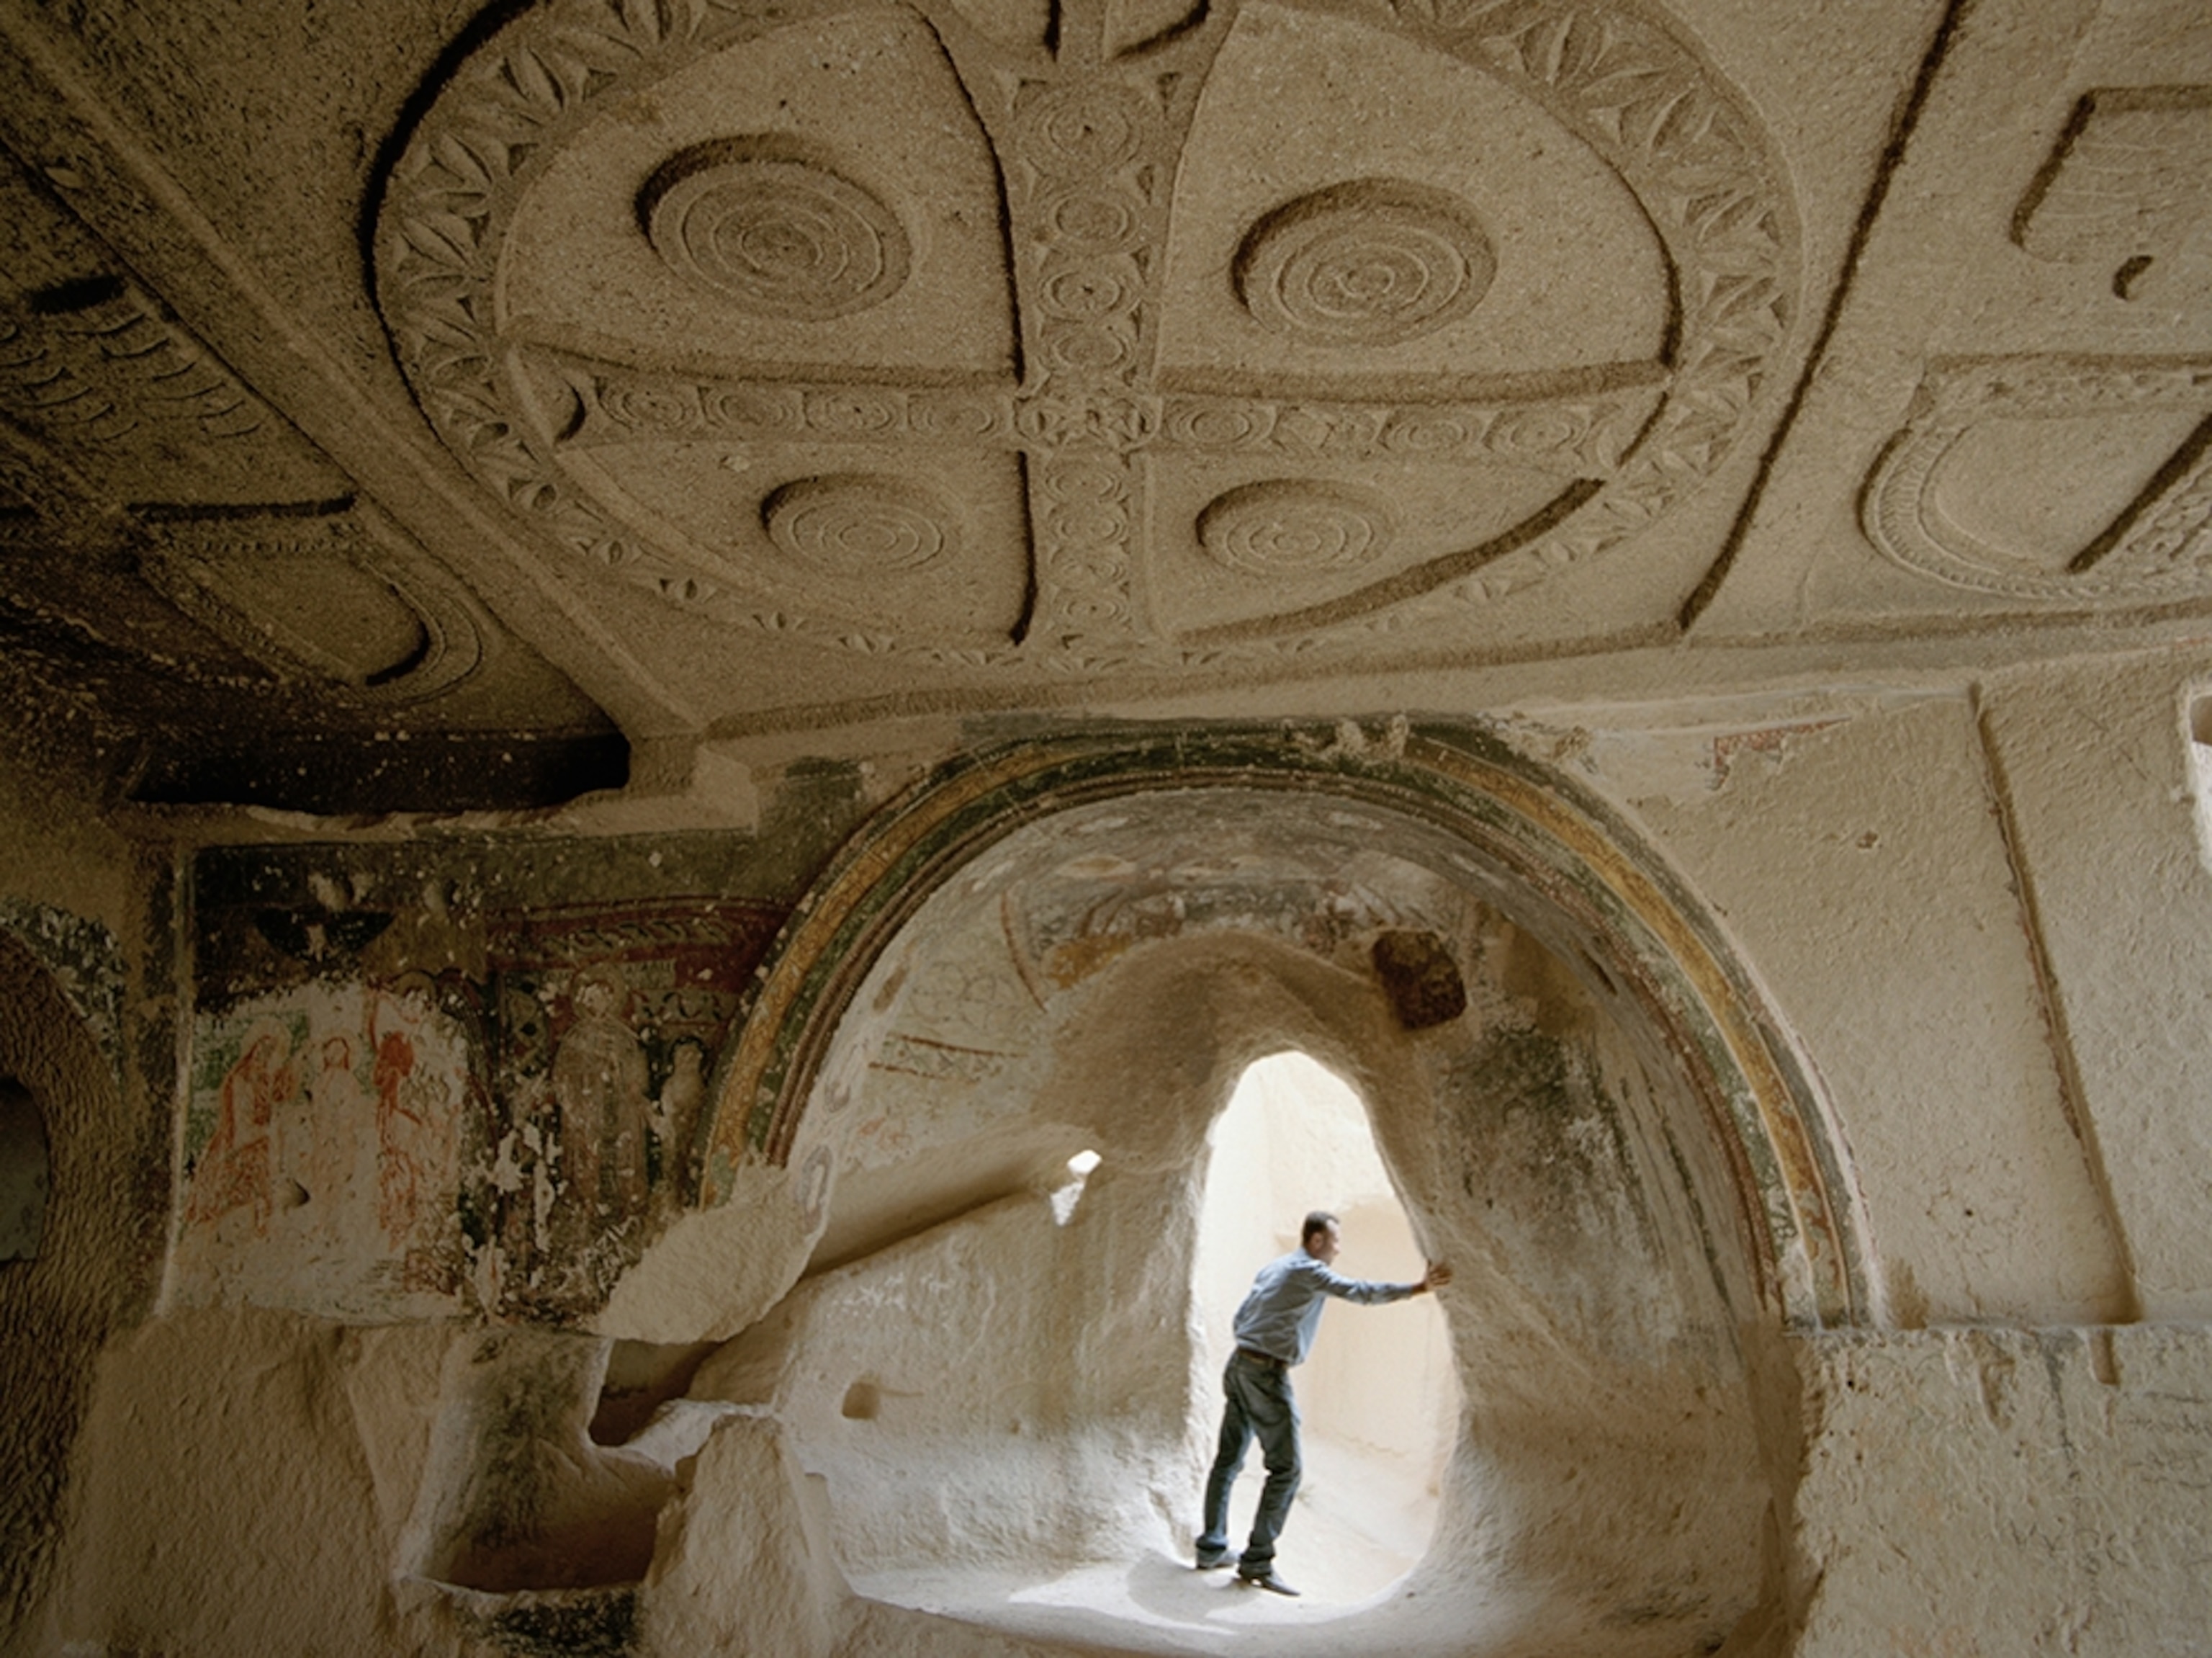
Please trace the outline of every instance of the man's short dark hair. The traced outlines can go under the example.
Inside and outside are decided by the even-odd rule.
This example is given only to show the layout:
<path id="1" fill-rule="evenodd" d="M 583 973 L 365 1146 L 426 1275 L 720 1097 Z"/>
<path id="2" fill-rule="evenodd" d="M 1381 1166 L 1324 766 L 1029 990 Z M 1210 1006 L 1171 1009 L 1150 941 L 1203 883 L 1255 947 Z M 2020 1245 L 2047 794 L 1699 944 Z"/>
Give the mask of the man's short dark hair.
<path id="1" fill-rule="evenodd" d="M 1316 1235 L 1332 1227 L 1340 1225 L 1340 1218 L 1334 1214 L 1326 1211 L 1316 1210 L 1308 1213 L 1304 1219 L 1300 1235 L 1301 1248 L 1304 1247 Z"/>

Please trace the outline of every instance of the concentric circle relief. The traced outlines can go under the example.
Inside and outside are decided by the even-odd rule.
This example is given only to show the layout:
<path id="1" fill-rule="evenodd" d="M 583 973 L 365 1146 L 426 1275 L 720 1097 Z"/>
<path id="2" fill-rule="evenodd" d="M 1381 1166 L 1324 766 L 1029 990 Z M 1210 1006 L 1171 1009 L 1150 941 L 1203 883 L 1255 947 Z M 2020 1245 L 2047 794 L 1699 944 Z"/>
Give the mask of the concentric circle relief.
<path id="1" fill-rule="evenodd" d="M 699 580 L 686 550 L 635 521 L 560 428 L 537 418 L 497 292 L 520 210 L 560 168 L 620 120 L 652 113 L 660 84 L 804 19 L 782 9 L 704 7 L 680 30 L 592 0 L 542 0 L 512 15 L 423 97 L 375 206 L 376 297 L 400 363 L 433 428 L 484 487 L 561 548 L 671 601 L 738 625 L 842 645 L 861 640 L 841 613 L 812 614 L 740 581 Z M 975 48 L 990 67 L 988 137 L 1006 168 L 1012 252 L 1034 278 L 1020 295 L 1025 366 L 1036 377 L 978 414 L 973 396 L 919 393 L 894 365 L 842 364 L 836 387 L 811 374 L 776 375 L 636 399 L 629 424 L 675 440 L 731 425 L 794 442 L 873 442 L 886 396 L 915 436 L 1017 453 L 1048 479 L 1073 453 L 1108 454 L 1125 473 L 1139 449 L 1236 450 L 1294 471 L 1318 441 L 1306 394 L 1260 385 L 1228 396 L 1168 398 L 1152 381 L 1145 301 L 1163 256 L 1182 105 L 1159 88 L 1202 84 L 1218 38 L 1196 30 L 1151 49 L 1146 72 L 1038 76 L 1030 58 Z M 1510 0 L 1510 4 L 1374 12 L 1373 27 L 1469 63 L 1553 112 L 1639 198 L 1677 276 L 1680 345 L 1649 418 L 1583 509 L 1468 582 L 1449 582 L 1446 560 L 1340 614 L 1339 630 L 1381 629 L 1410 594 L 1430 594 L 1429 613 L 1485 603 L 1637 535 L 1712 472 L 1741 438 L 1798 320 L 1799 230 L 1787 173 L 1759 114 L 1687 39 L 1633 0 Z M 671 130 L 644 192 L 621 204 L 658 259 L 744 316 L 817 326 L 886 301 L 918 278 L 920 217 L 872 181 L 872 153 L 768 134 L 732 113 L 749 137 Z M 1291 196 L 1246 227 L 1229 275 L 1255 326 L 1331 350 L 1428 338 L 1482 305 L 1497 267 L 1491 232 L 1466 199 L 1411 180 L 1366 177 Z M 1328 458 L 1557 452 L 1562 409 L 1440 410 L 1410 387 L 1382 387 L 1328 415 Z M 1194 647 L 1176 636 L 1108 640 L 1057 625 L 984 655 L 994 669 L 1088 673 L 1137 661 L 1191 665 L 1302 648 L 1294 631 Z M 1350 527 L 1343 544 L 1228 530 L 1236 515 L 1217 503 L 1207 551 L 1285 572 L 1308 559 L 1374 558 L 1378 541 Z M 1147 552 L 1127 503 L 1114 544 L 1092 560 L 1053 562 L 1042 607 L 1085 602 L 1096 567 L 1125 572 Z M 831 565 L 930 555 L 926 527 L 878 543 L 856 527 L 803 541 Z M 1530 28 L 1582 37 L 1584 19 L 1607 42 L 1603 52 L 1525 52 Z M 862 649 L 947 661 L 945 640 L 866 635 Z M 1077 503 L 1042 501 L 1039 534 Z M 1127 410 L 1085 405 L 1107 381 Z M 825 453 L 811 464 L 829 474 L 851 464 Z"/>
<path id="2" fill-rule="evenodd" d="M 1273 577 L 1337 574 L 1359 569 L 1383 553 L 1395 528 L 1387 503 L 1374 491 L 1333 483 L 1284 480 L 1252 484 L 1230 491 L 1209 503 L 1198 520 L 1199 542 L 1208 556 L 1224 567 L 1241 574 Z"/>
<path id="3" fill-rule="evenodd" d="M 890 207 L 806 149 L 775 136 L 751 136 L 700 143 L 673 156 L 655 172 L 639 198 L 640 216 L 653 247 L 672 268 L 762 317 L 823 321 L 878 304 L 897 290 L 908 276 L 911 253 L 904 229 Z"/>
<path id="4" fill-rule="evenodd" d="M 1022 154 L 1042 172 L 1059 178 L 1085 178 L 1104 174 L 1134 159 L 1142 147 L 1147 125 L 1141 97 L 1127 87 L 1103 79 L 1091 79 L 1036 90 L 1023 101 L 1018 115 Z"/>
<path id="5" fill-rule="evenodd" d="M 960 523 L 957 510 L 934 491 L 915 480 L 890 475 L 851 473 L 807 478 L 783 485 L 768 497 L 762 508 L 763 527 L 779 548 L 815 572 L 842 576 L 866 576 L 913 572 L 943 559 L 958 549 Z"/>
<path id="6" fill-rule="evenodd" d="M 1449 192 L 1401 180 L 1369 180 L 1344 183 L 1293 199 L 1265 216 L 1246 234 L 1231 268 L 1238 296 L 1255 320 L 1271 331 L 1315 344 L 1340 346 L 1393 344 L 1431 332 L 1463 316 L 1481 299 L 1495 275 L 1496 259 L 1490 239 L 1470 205 Z"/>

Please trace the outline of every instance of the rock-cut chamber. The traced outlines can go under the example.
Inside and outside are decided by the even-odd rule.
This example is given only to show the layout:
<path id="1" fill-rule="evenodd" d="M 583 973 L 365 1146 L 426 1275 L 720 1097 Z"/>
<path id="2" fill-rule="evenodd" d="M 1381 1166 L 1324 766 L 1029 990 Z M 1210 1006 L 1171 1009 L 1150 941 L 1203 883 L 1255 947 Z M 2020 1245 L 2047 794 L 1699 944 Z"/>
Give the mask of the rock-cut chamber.
<path id="1" fill-rule="evenodd" d="M 1712 1116 L 1610 944 L 1430 826 L 1305 795 L 1218 787 L 1089 804 L 1028 823 L 935 881 L 862 976 L 816 1069 L 790 1163 L 835 1168 L 810 1259 L 787 1296 L 701 1367 L 690 1392 L 770 1419 L 820 1501 L 818 1548 L 859 1595 L 1099 1649 L 1423 1652 L 1505 1651 L 1541 1630 L 1557 1650 L 1622 1655 L 1713 1649 L 1771 1611 L 1789 1452 L 1762 1439 L 1764 1310 L 1739 1198 Z M 1343 1204 L 1354 1271 L 1412 1277 L 1426 1253 L 1457 1271 L 1428 1334 L 1394 1322 L 1406 1308 L 1331 1308 L 1302 1384 L 1318 1454 L 1279 1560 L 1316 1584 L 1288 1626 L 1188 1564 L 1218 1397 L 1218 1325 L 1306 1207 Z M 1345 1163 L 1330 1141 L 1256 1157 L 1231 1100 L 1255 1061 L 1303 1053 L 1357 1093 L 1346 1145 L 1370 1139 L 1382 1179 L 1309 1197 L 1300 1161 Z M 1452 1017 L 1408 1021 L 1374 966 L 1383 935 L 1415 936 L 1457 983 Z M 1222 1182 L 1260 1160 L 1285 1176 L 1228 1194 Z M 1389 1259 L 1382 1222 L 1400 1206 L 1411 1234 Z"/>

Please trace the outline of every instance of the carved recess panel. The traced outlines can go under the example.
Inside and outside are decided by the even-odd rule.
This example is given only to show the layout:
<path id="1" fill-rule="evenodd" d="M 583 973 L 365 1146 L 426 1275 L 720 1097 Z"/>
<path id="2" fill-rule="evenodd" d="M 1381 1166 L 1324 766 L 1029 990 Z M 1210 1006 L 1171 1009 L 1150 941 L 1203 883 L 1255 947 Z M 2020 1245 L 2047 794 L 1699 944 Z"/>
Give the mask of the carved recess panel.
<path id="1" fill-rule="evenodd" d="M 2012 238 L 2036 259 L 2062 263 L 2104 262 L 2110 270 L 2112 290 L 2119 299 L 2134 299 L 2160 264 L 2201 238 L 2212 216 L 2212 86 L 2176 86 L 2095 88 L 2081 97 L 2063 133 L 2015 210 Z"/>
<path id="2" fill-rule="evenodd" d="M 0 273 L 0 416 L 47 464 L 99 503 L 160 514 L 338 499 L 351 493 L 350 481 L 220 363 L 152 296 L 112 270 L 52 214 L 30 200 L 22 218 L 27 231 L 46 241 L 45 264 L 60 268 L 31 272 L 60 278 L 17 290 Z M 27 206 L 21 188 L 0 185 L 0 212 Z"/>
<path id="3" fill-rule="evenodd" d="M 376 230 L 380 303 L 425 414 L 481 481 L 565 547 L 726 623 L 974 667 L 1052 670 L 1220 662 L 1466 611 L 1626 541 L 1698 486 L 1739 438 L 1794 321 L 1798 235 L 1781 167 L 1754 114 L 1692 45 L 1643 9 L 1588 0 L 1190 4 L 1190 0 L 930 0 L 919 6 L 723 0 L 615 7 L 557 0 L 501 28 L 439 89 L 387 183 Z"/>
<path id="4" fill-rule="evenodd" d="M 2212 586 L 2212 360 L 2026 357 L 1937 363 L 1925 375 L 1911 418 L 1879 460 L 1863 498 L 1865 529 L 1881 551 L 1907 569 L 1959 586 L 2029 600 L 2146 602 L 2200 594 Z"/>
<path id="5" fill-rule="evenodd" d="M 247 518 L 165 522 L 152 526 L 140 556 L 140 570 L 176 607 L 285 680 L 313 690 L 339 705 L 380 707 L 419 701 L 450 690 L 475 673 L 485 651 L 484 619 L 465 589 L 382 520 L 348 511 L 311 515 L 258 514 Z"/>
<path id="6" fill-rule="evenodd" d="M 0 416 L 39 445 L 100 501 L 145 509 L 181 509 L 343 498 L 350 482 L 133 283 L 103 273 L 23 295 L 0 295 Z"/>

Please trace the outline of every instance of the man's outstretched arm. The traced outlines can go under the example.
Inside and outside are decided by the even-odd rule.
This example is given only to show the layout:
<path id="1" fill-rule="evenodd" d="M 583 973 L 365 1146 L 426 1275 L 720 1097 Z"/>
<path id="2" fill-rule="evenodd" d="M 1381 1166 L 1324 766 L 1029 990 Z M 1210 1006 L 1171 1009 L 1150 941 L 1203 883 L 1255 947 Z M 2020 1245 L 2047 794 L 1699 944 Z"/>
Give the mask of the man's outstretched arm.
<path id="1" fill-rule="evenodd" d="M 1406 1299 L 1449 1282 L 1452 1274 L 1448 1264 L 1430 1262 L 1425 1277 L 1414 1283 L 1385 1283 L 1352 1279 L 1337 1273 L 1320 1262 L 1309 1262 L 1304 1267 L 1324 1293 L 1358 1304 L 1375 1305 Z"/>

